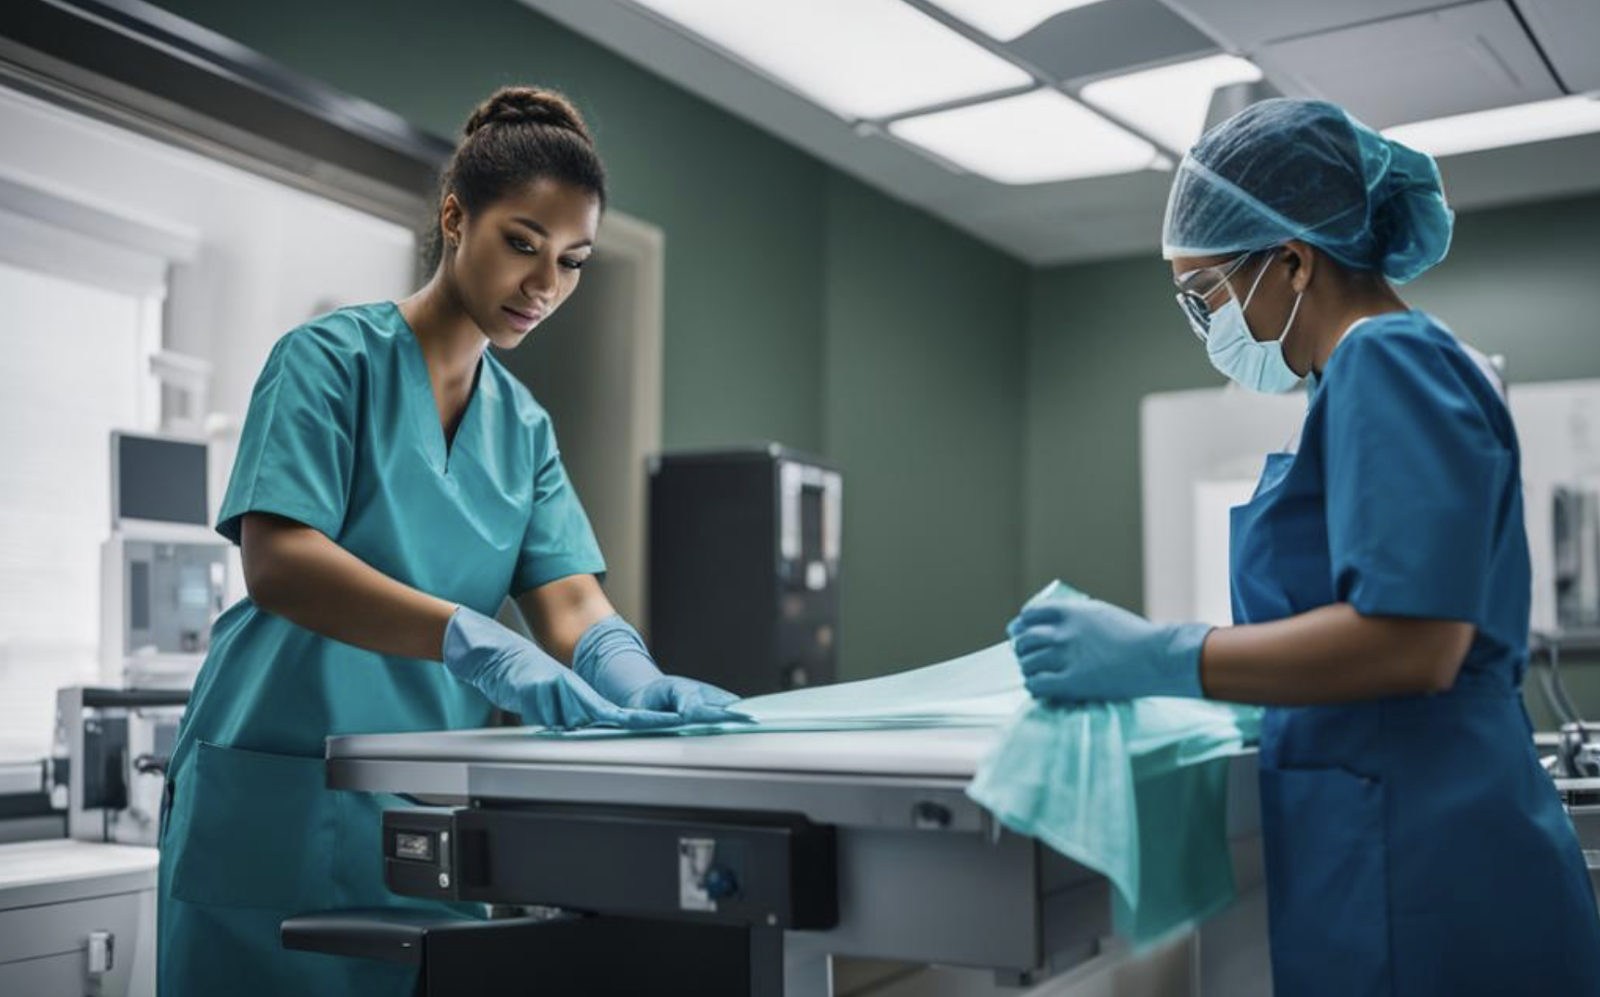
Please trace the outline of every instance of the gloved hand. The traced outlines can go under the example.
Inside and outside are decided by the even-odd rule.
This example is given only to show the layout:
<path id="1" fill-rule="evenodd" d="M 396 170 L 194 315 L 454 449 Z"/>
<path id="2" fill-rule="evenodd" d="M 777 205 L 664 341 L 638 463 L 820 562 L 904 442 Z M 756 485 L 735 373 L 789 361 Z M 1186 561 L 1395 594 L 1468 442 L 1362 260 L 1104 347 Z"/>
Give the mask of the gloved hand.
<path id="1" fill-rule="evenodd" d="M 1147 696 L 1203 697 L 1199 669 L 1201 648 L 1211 628 L 1205 624 L 1159 625 L 1111 604 L 1087 598 L 1041 602 L 1024 608 L 1007 628 L 1025 677 L 1025 687 L 1036 698 L 1059 702 L 1118 700 Z"/>
<path id="2" fill-rule="evenodd" d="M 689 678 L 662 674 L 636 630 L 618 615 L 612 615 L 592 625 L 579 640 L 574 653 L 573 668 L 602 695 L 614 703 L 634 709 L 672 712 L 682 717 L 682 723 L 752 722 L 748 715 L 725 708 L 739 698 L 715 686 Z"/>
<path id="3" fill-rule="evenodd" d="M 579 676 L 525 638 L 488 617 L 460 605 L 450 618 L 443 645 L 443 662 L 454 677 L 476 688 L 498 708 L 520 714 L 525 724 L 562 729 L 596 724 L 632 729 L 673 726 L 681 722 L 676 713 L 628 709 L 606 699 Z"/>

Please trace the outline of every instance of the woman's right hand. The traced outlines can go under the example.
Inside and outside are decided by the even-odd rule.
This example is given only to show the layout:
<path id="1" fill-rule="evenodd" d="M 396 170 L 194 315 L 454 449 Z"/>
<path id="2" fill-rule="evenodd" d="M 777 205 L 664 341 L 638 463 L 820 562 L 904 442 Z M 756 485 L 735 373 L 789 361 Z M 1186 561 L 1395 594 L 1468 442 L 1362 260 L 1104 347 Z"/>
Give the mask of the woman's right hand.
<path id="1" fill-rule="evenodd" d="M 564 729 L 593 725 L 613 726 L 628 729 L 649 729 L 680 725 L 684 720 L 676 713 L 624 708 L 607 700 L 574 672 L 523 637 L 492 619 L 460 605 L 450 617 L 443 645 L 443 662 L 454 677 L 480 690 L 496 707 L 519 714 L 525 724 Z"/>

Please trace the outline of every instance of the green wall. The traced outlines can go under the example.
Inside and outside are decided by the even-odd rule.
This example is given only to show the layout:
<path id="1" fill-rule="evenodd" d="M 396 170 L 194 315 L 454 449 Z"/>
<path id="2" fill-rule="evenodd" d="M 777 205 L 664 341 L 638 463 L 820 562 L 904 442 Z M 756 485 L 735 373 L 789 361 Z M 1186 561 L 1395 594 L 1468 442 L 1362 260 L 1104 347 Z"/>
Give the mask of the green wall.
<path id="1" fill-rule="evenodd" d="M 1146 393 L 1222 384 L 1173 301 L 1169 269 L 1154 250 L 1149 257 L 1039 270 L 1032 279 L 1027 352 L 1028 403 L 1025 415 L 1023 590 L 1059 575 L 1108 600 L 1137 608 L 1143 602 L 1138 403 Z M 1436 313 L 1466 341 L 1489 353 L 1505 353 L 1512 382 L 1600 376 L 1600 196 L 1465 213 L 1459 217 L 1451 253 L 1445 262 L 1399 292 L 1410 304 Z M 1591 714 L 1600 714 L 1600 668 L 1578 668 L 1570 679 Z M 1543 719 L 1543 704 L 1535 694 L 1529 702 Z"/>
<path id="2" fill-rule="evenodd" d="M 1017 389 L 1028 272 L 1024 264 L 846 177 L 813 158 L 511 0 L 339 0 L 286 0 L 273 4 L 162 0 L 162 5 L 310 76 L 397 112 L 422 128 L 453 137 L 470 110 L 497 85 L 532 82 L 565 90 L 589 120 L 610 173 L 613 206 L 666 231 L 664 443 L 675 448 L 774 440 L 833 459 L 844 469 L 846 498 L 841 669 L 845 677 L 866 676 L 952 656 L 995 640 L 1017 599 L 1021 400 Z"/>
<path id="3" fill-rule="evenodd" d="M 469 112 L 497 86 L 518 82 L 565 90 L 589 121 L 608 168 L 614 206 L 667 231 L 664 444 L 673 447 L 775 439 L 806 450 L 819 448 L 823 208 L 827 169 L 818 162 L 511 0 L 338 0 L 283 0 L 268 5 L 217 0 L 164 0 L 161 6 L 247 45 L 302 73 L 400 114 L 417 126 L 449 139 L 456 137 Z"/>
<path id="4" fill-rule="evenodd" d="M 844 468 L 846 552 L 842 627 L 851 662 L 870 662 L 874 671 L 928 664 L 1004 638 L 1003 625 L 1016 611 L 1021 461 L 1021 361 L 1028 271 L 997 251 L 974 251 L 967 240 L 918 211 L 886 199 L 857 182 L 837 175 L 830 179 L 824 372 L 826 450 Z"/>
<path id="5" fill-rule="evenodd" d="M 1139 463 L 1139 403 L 1147 393 L 1221 383 L 1172 299 L 1170 268 L 1153 251 L 1150 257 L 1039 270 L 1031 283 L 1027 366 L 1022 587 L 1031 592 L 1057 576 L 1084 590 L 1130 608 L 1142 605 L 1141 534 Z"/>
<path id="6" fill-rule="evenodd" d="M 1600 377 L 1600 211 L 1600 195 L 1462 214 L 1458 217 L 1453 244 L 1446 262 L 1400 291 L 1410 304 L 1438 314 L 1459 336 L 1485 352 L 1506 354 L 1511 383 Z"/>

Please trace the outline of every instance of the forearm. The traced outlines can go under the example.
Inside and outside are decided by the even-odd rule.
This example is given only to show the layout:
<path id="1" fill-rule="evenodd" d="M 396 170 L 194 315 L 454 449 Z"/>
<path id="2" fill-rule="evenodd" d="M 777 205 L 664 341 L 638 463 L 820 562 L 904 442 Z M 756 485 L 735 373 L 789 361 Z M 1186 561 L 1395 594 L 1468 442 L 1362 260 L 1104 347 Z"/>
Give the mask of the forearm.
<path id="1" fill-rule="evenodd" d="M 663 674 L 637 632 L 619 616 L 594 575 L 580 573 L 551 581 L 517 596 L 517 601 L 544 651 L 570 666 L 576 677 L 610 702 L 633 711 L 644 711 L 677 718 L 677 722 L 706 723 L 748 722 L 751 718 L 726 708 L 738 698 L 725 691 L 685 677 Z"/>
<path id="2" fill-rule="evenodd" d="M 444 637 L 454 605 L 384 575 L 315 530 L 289 521 L 250 513 L 244 519 L 243 544 L 246 550 L 246 577 L 252 599 L 262 608 L 315 632 L 355 646 L 385 654 L 439 661 Z"/>
<path id="3" fill-rule="evenodd" d="M 1335 604 L 1274 622 L 1213 629 L 1206 639 L 1201 658 L 1201 683 L 1208 698 L 1234 702 L 1289 706 L 1353 701 L 1436 692 L 1451 687 L 1474 634 L 1472 625 L 1460 622 L 1361 615 L 1349 604 Z"/>
<path id="4" fill-rule="evenodd" d="M 541 647 L 549 654 L 566 664 L 571 664 L 576 645 L 591 626 L 617 612 L 594 575 L 580 574 L 557 579 L 518 596 L 517 603 Z"/>

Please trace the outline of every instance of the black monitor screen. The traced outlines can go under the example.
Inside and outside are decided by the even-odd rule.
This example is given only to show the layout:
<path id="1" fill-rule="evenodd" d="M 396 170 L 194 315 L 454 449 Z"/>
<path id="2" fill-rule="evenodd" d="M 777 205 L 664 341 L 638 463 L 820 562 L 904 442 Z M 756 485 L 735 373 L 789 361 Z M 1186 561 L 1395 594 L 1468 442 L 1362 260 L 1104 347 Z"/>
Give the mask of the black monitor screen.
<path id="1" fill-rule="evenodd" d="M 207 525 L 207 447 L 202 443 L 127 435 L 116 437 L 117 461 L 118 515 L 124 519 L 138 519 Z"/>

